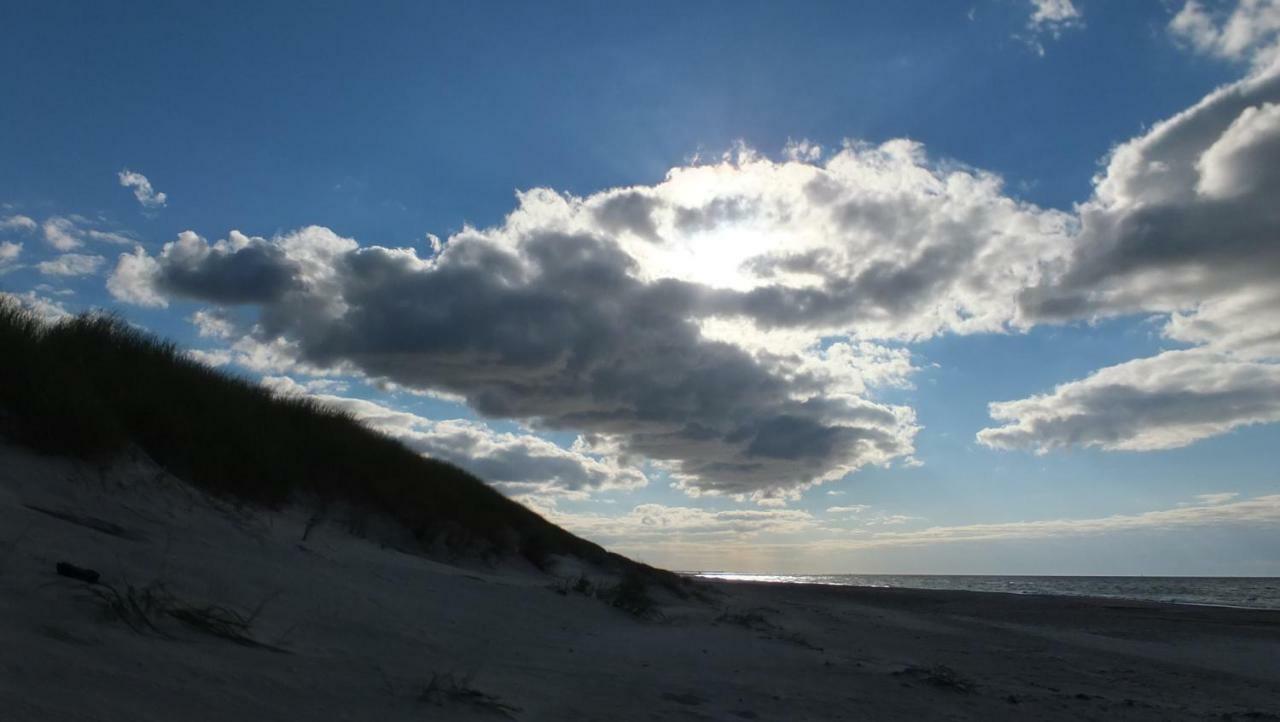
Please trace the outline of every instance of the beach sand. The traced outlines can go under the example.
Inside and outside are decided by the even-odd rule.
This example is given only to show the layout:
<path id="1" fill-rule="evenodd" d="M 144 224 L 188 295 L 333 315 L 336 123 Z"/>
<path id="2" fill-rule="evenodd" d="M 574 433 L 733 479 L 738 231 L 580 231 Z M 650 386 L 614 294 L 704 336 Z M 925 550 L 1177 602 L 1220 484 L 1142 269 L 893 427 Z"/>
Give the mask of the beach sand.
<path id="1" fill-rule="evenodd" d="M 374 526 L 365 539 L 351 534 L 343 523 L 321 523 L 303 540 L 310 514 L 300 509 L 276 513 L 242 509 L 210 499 L 140 460 L 102 469 L 0 448 L 0 720 L 518 720 L 1277 719 L 1280 714 L 1280 612 L 1003 594 L 709 582 L 688 599 L 655 592 L 661 613 L 642 620 L 529 567 L 452 566 L 398 550 L 395 534 Z M 60 560 L 96 570 L 112 591 L 54 574 Z M 238 641 L 214 635 L 211 621 L 245 620 L 258 609 Z M 149 614 L 134 616 L 121 601 L 155 605 Z"/>

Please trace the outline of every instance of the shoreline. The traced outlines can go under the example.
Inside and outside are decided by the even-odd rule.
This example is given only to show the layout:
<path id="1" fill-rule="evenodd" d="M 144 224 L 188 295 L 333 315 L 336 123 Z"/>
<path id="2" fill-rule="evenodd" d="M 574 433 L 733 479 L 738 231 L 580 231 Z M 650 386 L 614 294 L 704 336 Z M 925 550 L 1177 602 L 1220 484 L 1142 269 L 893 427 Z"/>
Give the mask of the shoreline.
<path id="1" fill-rule="evenodd" d="M 762 582 L 743 580 L 702 580 L 714 587 L 722 585 L 734 587 L 755 588 L 762 591 L 792 589 L 816 593 L 830 593 L 839 594 L 841 590 L 849 590 L 850 595 L 885 596 L 900 596 L 902 600 L 944 603 L 987 600 L 993 602 L 1019 604 L 1022 600 L 1047 606 L 1084 607 L 1102 609 L 1145 609 L 1187 612 L 1194 610 L 1222 610 L 1229 613 L 1257 614 L 1269 617 L 1274 616 L 1276 624 L 1280 624 L 1280 608 L 1251 607 L 1221 604 L 1209 604 L 1155 600 L 1135 598 L 1029 592 L 1006 592 L 982 590 L 948 589 L 933 589 L 909 587 L 879 587 L 822 583 L 786 582 Z M 889 600 L 859 599 L 877 603 Z"/>
<path id="2" fill-rule="evenodd" d="M 704 573 L 676 572 L 682 576 L 699 582 L 736 584 L 740 583 L 781 586 L 801 586 L 866 589 L 895 589 L 928 592 L 959 592 L 977 594 L 1006 595 L 1020 597 L 1057 597 L 1071 599 L 1082 599 L 1139 602 L 1167 605 L 1280 612 L 1280 606 L 1258 606 L 1220 602 L 1205 602 L 1157 599 L 1147 597 L 1046 591 L 1012 591 L 981 589 L 945 589 L 900 585 L 843 584 L 838 582 L 808 581 L 785 579 L 767 580 L 718 576 L 714 573 Z M 1055 579 L 1104 579 L 1109 577 L 1093 576 L 1057 575 L 897 575 L 890 574 L 876 575 L 849 575 L 850 576 L 865 577 L 880 576 L 901 578 L 914 576 L 938 578 L 955 577 L 994 578 L 1017 577 Z M 1280 577 L 1150 577 L 1154 579 L 1228 579 L 1273 580 L 1280 586 Z M 1139 579 L 1145 577 L 1115 576 L 1120 579 Z M 794 577 L 809 576 L 843 576 L 839 575 L 789 575 Z"/>

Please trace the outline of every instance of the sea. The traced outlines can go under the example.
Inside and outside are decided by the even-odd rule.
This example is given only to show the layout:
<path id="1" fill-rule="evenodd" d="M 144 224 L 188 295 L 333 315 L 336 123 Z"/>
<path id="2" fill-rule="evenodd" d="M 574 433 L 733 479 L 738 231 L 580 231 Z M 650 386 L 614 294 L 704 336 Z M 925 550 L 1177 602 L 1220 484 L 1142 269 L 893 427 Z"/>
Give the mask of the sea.
<path id="1" fill-rule="evenodd" d="M 698 578 L 779 583 L 797 583 L 868 587 L 971 591 L 1070 596 L 1081 596 L 1164 602 L 1168 603 L 1270 609 L 1280 609 L 1280 577 L 1170 577 L 1148 576 L 1021 576 L 967 575 L 862 575 L 846 574 L 812 575 L 747 574 L 716 571 L 691 573 Z"/>

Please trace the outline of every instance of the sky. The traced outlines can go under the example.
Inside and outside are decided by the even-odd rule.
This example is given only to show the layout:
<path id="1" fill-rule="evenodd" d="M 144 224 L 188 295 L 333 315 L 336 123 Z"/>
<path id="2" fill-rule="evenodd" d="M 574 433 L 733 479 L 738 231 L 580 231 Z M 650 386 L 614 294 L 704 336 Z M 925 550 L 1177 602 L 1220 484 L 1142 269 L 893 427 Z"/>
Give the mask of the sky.
<path id="1" fill-rule="evenodd" d="M 902 573 L 1280 575 L 1280 188 L 1280 1 L 991 0 L 987 2 L 413 3 L 9 3 L 0 32 L 0 291 L 50 319 L 102 309 L 179 343 L 195 358 L 284 393 L 314 396 L 425 453 L 468 469 L 557 523 L 620 552 L 673 569 L 779 573 Z"/>

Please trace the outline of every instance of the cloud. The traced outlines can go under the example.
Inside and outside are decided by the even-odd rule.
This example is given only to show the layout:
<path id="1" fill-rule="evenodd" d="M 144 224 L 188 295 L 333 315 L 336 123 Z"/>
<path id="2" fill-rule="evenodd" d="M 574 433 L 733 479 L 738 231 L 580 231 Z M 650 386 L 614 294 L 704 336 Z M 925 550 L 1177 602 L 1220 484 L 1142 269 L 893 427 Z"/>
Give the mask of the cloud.
<path id="1" fill-rule="evenodd" d="M 1148 133 L 1118 146 L 1096 180 L 1093 198 L 1079 206 L 1080 229 L 1065 260 L 1048 264 L 1042 282 L 1020 293 L 1021 316 L 1028 321 L 1063 321 L 1141 313 L 1166 315 L 1161 334 L 1173 341 L 1194 346 L 1112 366 L 1032 398 L 991 404 L 992 417 L 1006 424 L 979 432 L 979 441 L 992 447 L 1046 450 L 1075 445 L 1122 450 L 1152 450 L 1178 447 L 1243 426 L 1280 420 L 1280 221 L 1280 105 L 1280 62 L 1215 91 L 1192 107 L 1154 126 Z"/>
<path id="2" fill-rule="evenodd" d="M 863 516 L 873 508 L 863 504 L 835 506 L 826 508 L 826 514 L 839 515 L 848 515 L 843 521 L 855 521 L 864 526 L 889 526 L 905 524 L 909 522 L 921 520 L 922 517 L 897 514 L 887 514 L 880 511 L 873 515 Z"/>
<path id="3" fill-rule="evenodd" d="M 700 289 L 671 279 L 646 284 L 628 273 L 634 264 L 611 242 L 591 235 L 536 232 L 507 245 L 474 231 L 453 239 L 439 257 L 428 261 L 405 249 L 362 248 L 323 229 L 310 228 L 276 239 L 208 244 L 188 237 L 152 258 L 140 252 L 124 255 L 109 285 L 116 298 L 157 305 L 176 290 L 186 297 L 225 303 L 256 302 L 261 310 L 256 341 L 294 343 L 299 361 L 321 367 L 347 362 L 364 374 L 408 387 L 456 393 L 485 415 L 529 419 L 539 427 L 581 430 L 622 441 L 627 451 L 665 464 L 679 483 L 694 491 L 766 496 L 824 478 L 833 478 L 867 463 L 883 463 L 909 452 L 914 420 L 909 410 L 851 397 L 822 397 L 823 382 L 812 372 L 790 380 L 734 345 L 703 339 L 692 319 Z M 237 248 L 254 248 L 277 265 L 261 285 L 219 282 L 224 274 L 245 279 Z"/>
<path id="4" fill-rule="evenodd" d="M 642 504 L 621 515 L 608 515 L 596 513 L 569 513 L 561 511 L 554 504 L 532 503 L 534 509 L 553 522 L 573 532 L 607 544 L 625 544 L 648 543 L 667 544 L 691 541 L 698 543 L 718 543 L 728 540 L 749 540 L 760 535 L 800 533 L 816 528 L 816 521 L 808 512 L 788 509 L 737 509 L 714 511 L 708 509 L 657 504 Z"/>
<path id="5" fill-rule="evenodd" d="M 40 225 L 45 241 L 56 250 L 65 252 L 73 250 L 83 245 L 86 239 L 116 244 L 129 244 L 135 241 L 128 234 L 92 228 L 90 220 L 81 216 L 72 215 L 70 216 L 53 216 L 48 218 Z"/>
<path id="6" fill-rule="evenodd" d="M 923 519 L 923 517 L 898 514 L 878 514 L 864 521 L 865 526 L 895 526 L 905 524 L 914 521 L 918 521 Z"/>
<path id="7" fill-rule="evenodd" d="M 121 245 L 127 245 L 135 243 L 136 239 L 130 234 L 126 233 L 107 231 L 92 229 L 84 229 L 84 235 L 92 240 Z"/>
<path id="8" fill-rule="evenodd" d="M 14 242 L 0 242 L 0 265 L 5 265 L 13 262 L 19 257 L 23 249 L 23 244 Z"/>
<path id="9" fill-rule="evenodd" d="M 224 349 L 188 349 L 186 352 L 188 356 L 197 361 L 208 366 L 215 367 L 225 366 L 233 362 L 234 358 L 232 352 Z"/>
<path id="10" fill-rule="evenodd" d="M 1065 30 L 1083 27 L 1083 15 L 1071 0 L 1030 0 L 1032 14 L 1028 20 L 1026 28 L 1026 35 L 1015 35 L 1015 37 L 1025 42 L 1041 57 L 1046 53 L 1042 40 L 1046 35 L 1056 40 Z"/>
<path id="11" fill-rule="evenodd" d="M 1236 494 L 1216 494 L 1199 496 L 1203 503 L 1153 511 L 1088 518 L 1057 519 L 927 527 L 905 531 L 876 528 L 843 529 L 821 526 L 817 519 L 803 511 L 784 509 L 736 510 L 718 512 L 702 509 L 645 504 L 619 515 L 563 511 L 553 501 L 530 500 L 529 505 L 557 525 L 631 553 L 673 550 L 710 560 L 723 559 L 725 540 L 739 540 L 737 548 L 744 555 L 793 550 L 822 553 L 888 548 L 923 547 L 951 544 L 1053 539 L 1144 532 L 1177 531 L 1189 535 L 1198 529 L 1226 526 L 1274 527 L 1280 520 L 1280 495 L 1266 495 L 1235 501 Z M 898 516 L 885 517 L 887 523 L 878 526 L 891 526 L 915 518 Z"/>
<path id="12" fill-rule="evenodd" d="M 36 284 L 33 290 L 45 293 L 49 293 L 56 295 L 68 296 L 75 295 L 75 291 L 63 288 L 58 288 L 47 283 Z"/>
<path id="13" fill-rule="evenodd" d="M 751 555 L 787 551 L 821 554 L 872 549 L 926 547 L 963 543 L 983 543 L 1096 536 L 1142 532 L 1178 532 L 1189 536 L 1199 529 L 1228 526 L 1254 526 L 1273 529 L 1280 520 L 1280 495 L 1265 495 L 1232 502 L 1233 494 L 1213 495 L 1203 503 L 1153 511 L 1088 518 L 1039 520 L 928 527 L 903 531 L 870 528 L 848 529 L 821 527 L 801 511 L 796 517 L 758 518 L 755 525 L 736 531 L 747 536 L 736 550 L 748 560 Z M 698 558 L 723 559 L 723 539 L 735 533 L 718 528 L 714 520 L 703 526 L 704 534 L 659 531 L 637 523 L 637 512 L 615 517 L 592 513 L 566 513 L 551 506 L 538 508 L 546 517 L 572 531 L 605 540 L 614 548 L 634 553 L 673 550 Z"/>
<path id="14" fill-rule="evenodd" d="M 1247 60 L 1258 66 L 1266 66 L 1278 57 L 1280 48 L 1280 3 L 1275 0 L 1241 0 L 1228 12 L 1208 9 L 1200 2 L 1189 0 L 1168 24 L 1170 32 L 1199 52 L 1224 59 L 1239 61 Z"/>
<path id="15" fill-rule="evenodd" d="M 194 313 L 188 320 L 197 327 L 198 335 L 203 338 L 230 339 L 236 335 L 236 328 L 233 320 L 226 315 L 215 310 L 203 309 Z"/>
<path id="16" fill-rule="evenodd" d="M 54 216 L 48 219 L 41 226 L 45 241 L 55 249 L 64 252 L 73 250 L 82 245 L 81 234 L 73 221 L 67 218 Z"/>
<path id="17" fill-rule="evenodd" d="M 1226 503 L 1234 499 L 1240 495 L 1236 492 L 1226 492 L 1222 493 L 1213 493 L 1196 495 L 1196 500 L 1205 505 L 1212 505 Z"/>
<path id="18" fill-rule="evenodd" d="M 36 230 L 38 226 L 36 222 L 31 218 L 23 215 L 13 215 L 4 218 L 0 218 L 0 230 L 13 230 L 25 232 L 32 232 Z"/>
<path id="19" fill-rule="evenodd" d="M 1217 503 L 1095 518 L 1049 520 L 933 527 L 909 532 L 878 532 L 864 538 L 831 539 L 814 542 L 814 548 L 835 549 L 862 549 L 901 546 L 916 546 L 963 542 L 1049 538 L 1093 535 L 1150 530 L 1173 530 L 1232 524 L 1273 525 L 1280 521 L 1280 495 L 1267 495 L 1230 503 Z"/>
<path id="20" fill-rule="evenodd" d="M 1030 448 L 1042 452 L 1073 446 L 1095 447 L 1107 450 L 1144 451 L 1175 448 L 1246 425 L 1280 421 L 1280 364 L 1246 361 L 1200 349 L 1170 351 L 1103 369 L 1083 379 L 1058 386 L 1052 393 L 990 404 L 991 417 L 1006 424 L 978 432 L 978 441 L 993 448 Z"/>
<path id="21" fill-rule="evenodd" d="M 1264 103 L 1259 105 L 1245 108 L 1216 141 L 1204 151 L 1197 163 L 1199 177 L 1195 189 L 1198 195 L 1214 200 L 1228 200 L 1245 196 L 1258 188 L 1276 183 L 1275 172 L 1268 162 L 1275 159 L 1280 126 L 1280 105 Z"/>
<path id="22" fill-rule="evenodd" d="M 1080 26 L 1083 21 L 1083 14 L 1076 8 L 1071 0 L 1030 0 L 1032 14 L 1028 22 L 1030 28 L 1037 31 L 1054 33 L 1055 38 L 1063 29 Z"/>
<path id="23" fill-rule="evenodd" d="M 278 393 L 305 396 L 332 408 L 347 412 L 369 427 L 400 440 L 409 447 L 428 456 L 455 464 L 512 493 L 533 494 L 542 497 L 553 495 L 582 496 L 591 492 L 632 489 L 647 485 L 648 479 L 639 469 L 622 463 L 618 458 L 584 453 L 581 448 L 565 449 L 535 435 L 496 432 L 484 423 L 459 419 L 435 420 L 388 408 L 370 401 L 314 392 L 315 388 L 332 388 L 333 381 L 304 385 L 288 377 L 265 377 L 263 383 Z"/>
<path id="24" fill-rule="evenodd" d="M 627 451 L 660 464 L 684 490 L 774 500 L 869 465 L 910 460 L 916 426 L 912 409 L 873 401 L 874 388 L 911 385 L 912 356 L 897 344 L 945 333 L 993 332 L 1021 327 L 1016 292 L 1041 280 L 1042 267 L 1070 247 L 1071 216 L 1010 199 L 996 175 L 929 159 L 919 144 L 900 139 L 875 146 L 850 142 L 825 159 L 818 146 L 790 147 L 780 162 L 741 147 L 714 163 L 674 168 L 660 184 L 608 190 L 581 199 L 540 188 L 518 194 L 518 205 L 497 228 L 465 228 L 421 257 L 416 250 L 365 246 L 315 226 L 265 240 L 236 233 L 213 244 L 188 231 L 152 257 L 141 250 L 122 256 L 108 288 L 121 300 L 156 306 L 177 298 L 258 309 L 253 338 L 260 343 L 284 342 L 315 368 L 345 363 L 371 379 L 461 398 L 482 414 L 614 439 Z"/>
<path id="25" fill-rule="evenodd" d="M 109 292 L 116 299 L 137 305 L 149 307 L 167 307 L 169 301 L 156 286 L 156 278 L 159 274 L 159 263 L 146 254 L 142 246 L 137 246 L 132 253 L 120 255 L 114 270 L 109 276 L 106 285 Z"/>
<path id="26" fill-rule="evenodd" d="M 133 252 L 120 255 L 115 269 L 108 282 L 108 290 L 117 299 L 139 305 L 163 307 L 168 305 L 167 297 L 174 294 L 204 301 L 233 305 L 277 300 L 295 281 L 294 274 L 300 270 L 281 250 L 260 239 L 252 239 L 233 231 L 229 238 L 211 245 L 194 233 L 186 230 L 175 241 L 165 244 L 156 258 L 149 257 L 141 246 L 136 246 Z"/>
<path id="27" fill-rule="evenodd" d="M 156 258 L 152 259 L 139 247 L 131 254 L 121 254 L 117 266 L 116 283 L 108 288 L 117 298 L 143 305 L 164 305 L 166 295 L 179 295 L 204 301 L 229 305 L 275 301 L 293 284 L 300 269 L 283 250 L 261 239 L 252 239 L 233 231 L 228 238 L 211 245 L 191 231 L 185 231 L 175 241 L 165 244 Z"/>
<path id="28" fill-rule="evenodd" d="M 55 322 L 63 320 L 72 315 L 61 303 L 40 296 L 33 291 L 29 291 L 21 294 L 0 291 L 0 300 L 5 300 L 16 303 L 20 306 L 32 312 L 41 319 L 47 322 Z"/>
<path id="29" fill-rule="evenodd" d="M 1080 21 L 1082 14 L 1074 5 L 1072 0 L 1031 0 L 1033 11 L 1030 21 L 1032 25 L 1039 27 L 1058 25 L 1066 23 L 1074 23 Z"/>
<path id="30" fill-rule="evenodd" d="M 164 207 L 167 201 L 167 195 L 163 192 L 155 191 L 150 182 L 143 174 L 131 171 L 126 168 L 117 174 L 120 185 L 132 189 L 135 198 L 144 208 L 151 210 Z"/>
<path id="31" fill-rule="evenodd" d="M 826 509 L 827 514 L 860 514 L 872 508 L 867 505 L 857 504 L 859 505 L 833 506 Z"/>
<path id="32" fill-rule="evenodd" d="M 90 275 L 96 273 L 107 260 L 102 256 L 68 253 L 60 255 L 54 259 L 36 264 L 36 268 L 44 275 L 75 276 Z"/>
<path id="33" fill-rule="evenodd" d="M 202 360 L 212 366 L 235 364 L 255 373 L 266 375 L 294 374 L 315 377 L 361 377 L 384 392 L 406 391 L 410 393 L 458 401 L 438 394 L 407 389 L 392 383 L 366 377 L 356 368 L 345 362 L 321 367 L 302 361 L 298 344 L 283 338 L 260 339 L 251 332 L 244 335 L 229 316 L 220 316 L 218 321 L 210 319 L 211 312 L 206 310 L 193 315 L 190 320 L 197 328 L 197 333 L 203 337 L 229 341 L 231 345 L 202 351 Z"/>

